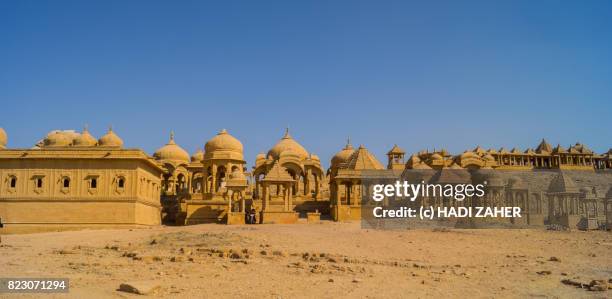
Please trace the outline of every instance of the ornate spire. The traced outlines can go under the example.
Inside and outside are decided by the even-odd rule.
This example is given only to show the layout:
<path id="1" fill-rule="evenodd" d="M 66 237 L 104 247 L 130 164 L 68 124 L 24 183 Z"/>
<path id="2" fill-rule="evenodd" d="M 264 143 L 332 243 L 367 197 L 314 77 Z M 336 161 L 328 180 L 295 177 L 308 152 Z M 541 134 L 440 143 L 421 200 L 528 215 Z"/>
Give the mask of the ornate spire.
<path id="1" fill-rule="evenodd" d="M 353 147 L 350 141 L 350 137 L 347 137 L 347 143 L 345 147 L 345 149 L 353 149 Z"/>
<path id="2" fill-rule="evenodd" d="M 287 126 L 285 132 L 284 137 L 283 135 L 283 139 L 290 139 L 292 138 L 290 134 L 289 133 L 289 126 Z"/>
<path id="3" fill-rule="evenodd" d="M 175 137 L 174 139 L 175 135 L 173 129 L 170 133 L 170 138 L 168 144 L 175 144 Z"/>

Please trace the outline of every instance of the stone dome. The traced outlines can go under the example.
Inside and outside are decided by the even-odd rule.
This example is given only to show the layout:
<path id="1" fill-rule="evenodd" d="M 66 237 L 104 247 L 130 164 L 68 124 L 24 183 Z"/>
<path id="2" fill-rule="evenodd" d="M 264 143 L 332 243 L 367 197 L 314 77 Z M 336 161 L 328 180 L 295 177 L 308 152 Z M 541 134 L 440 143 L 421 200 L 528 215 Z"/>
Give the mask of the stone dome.
<path id="1" fill-rule="evenodd" d="M 204 158 L 204 153 L 199 147 L 196 152 L 191 156 L 191 162 L 201 162 Z"/>
<path id="2" fill-rule="evenodd" d="M 187 151 L 186 151 L 181 147 L 175 143 L 174 138 L 174 133 L 171 133 L 169 142 L 165 145 L 156 151 L 153 156 L 158 160 L 166 161 L 181 162 L 190 162 L 190 157 Z"/>
<path id="3" fill-rule="evenodd" d="M 0 149 L 6 148 L 7 143 L 8 139 L 7 135 L 4 129 L 0 127 Z"/>
<path id="4" fill-rule="evenodd" d="M 490 153 L 486 153 L 483 157 L 483 158 L 485 161 L 494 162 L 495 160 L 495 159 Z"/>
<path id="5" fill-rule="evenodd" d="M 102 147 L 117 147 L 119 148 L 123 146 L 123 140 L 113 132 L 112 127 L 111 127 L 105 135 L 101 137 L 98 141 L 98 145 Z"/>
<path id="6" fill-rule="evenodd" d="M 295 153 L 301 159 L 305 159 L 308 157 L 308 153 L 305 148 L 293 139 L 287 130 L 285 134 L 281 140 L 269 150 L 268 155 L 273 157 L 274 159 L 278 159 L 284 151 L 290 151 Z"/>
<path id="7" fill-rule="evenodd" d="M 418 155 L 414 154 L 409 158 L 409 162 L 414 163 L 412 164 L 420 163 L 421 161 L 421 160 Z"/>
<path id="8" fill-rule="evenodd" d="M 214 137 L 209 140 L 205 145 L 205 151 L 207 154 L 211 154 L 217 151 L 228 151 L 238 153 L 241 155 L 243 154 L 243 146 L 241 142 L 237 139 L 231 135 L 224 129 L 223 129 Z"/>
<path id="9" fill-rule="evenodd" d="M 77 137 L 73 140 L 73 146 L 78 147 L 90 147 L 95 146 L 97 145 L 97 141 L 89 132 L 87 127 L 85 127 L 82 133 Z"/>
<path id="10" fill-rule="evenodd" d="M 280 154 L 279 159 L 283 158 L 288 159 L 295 159 L 300 160 L 304 159 L 298 152 L 291 150 L 293 149 L 287 149 L 289 150 L 282 151 Z"/>
<path id="11" fill-rule="evenodd" d="M 475 158 L 479 158 L 479 157 L 476 153 L 469 151 L 465 151 L 467 152 L 462 153 L 460 157 L 462 159 Z"/>
<path id="12" fill-rule="evenodd" d="M 430 160 L 443 160 L 443 158 L 440 154 L 436 153 L 435 153 L 433 154 L 432 154 L 430 158 L 432 159 Z"/>
<path id="13" fill-rule="evenodd" d="M 331 160 L 331 164 L 334 166 L 338 165 L 342 163 L 346 163 L 354 152 L 354 149 L 350 142 L 347 142 L 346 146 L 340 151 L 333 156 Z"/>
<path id="14" fill-rule="evenodd" d="M 44 138 L 43 142 L 45 147 L 67 147 L 71 145 L 73 140 L 69 135 L 61 131 L 52 131 Z"/>

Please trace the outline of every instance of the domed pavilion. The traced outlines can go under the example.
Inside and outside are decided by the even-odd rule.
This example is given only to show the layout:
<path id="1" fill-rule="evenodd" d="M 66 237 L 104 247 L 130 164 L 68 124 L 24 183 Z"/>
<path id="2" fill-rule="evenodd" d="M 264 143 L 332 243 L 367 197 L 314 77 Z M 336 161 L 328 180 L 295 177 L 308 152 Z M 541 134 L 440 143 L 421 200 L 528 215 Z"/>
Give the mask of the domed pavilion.
<path id="1" fill-rule="evenodd" d="M 317 155 L 310 153 L 290 135 L 287 129 L 284 135 L 267 153 L 267 155 L 261 154 L 257 155 L 253 175 L 256 182 L 256 187 L 255 194 L 259 196 L 262 194 L 261 183 L 276 163 L 282 168 L 286 170 L 294 181 L 291 185 L 292 196 L 296 203 L 311 200 L 315 201 L 322 198 L 322 193 L 324 177 L 324 172 L 319 158 Z M 280 189 L 272 186 L 271 197 L 280 196 Z"/>

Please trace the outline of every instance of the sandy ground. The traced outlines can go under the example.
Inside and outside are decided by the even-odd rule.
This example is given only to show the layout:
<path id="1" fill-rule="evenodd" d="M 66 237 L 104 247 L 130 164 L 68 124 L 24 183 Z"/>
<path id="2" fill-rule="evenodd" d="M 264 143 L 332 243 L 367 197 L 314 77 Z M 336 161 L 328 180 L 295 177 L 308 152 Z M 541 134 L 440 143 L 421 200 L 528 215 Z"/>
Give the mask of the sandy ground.
<path id="1" fill-rule="evenodd" d="M 596 292 L 561 283 L 564 278 L 587 283 L 594 279 L 609 280 L 612 276 L 612 234 L 605 232 L 567 232 L 530 229 L 433 230 L 429 229 L 382 231 L 361 229 L 358 223 L 340 223 L 324 222 L 317 224 L 231 226 L 210 224 L 184 227 L 155 227 L 150 229 L 94 230 L 2 236 L 0 251 L 0 277 L 68 277 L 70 281 L 70 294 L 43 295 L 58 298 L 110 298 L 143 297 L 117 290 L 121 283 L 139 281 L 160 286 L 158 290 L 147 296 L 156 297 L 206 298 L 229 297 L 256 298 L 291 298 L 300 297 L 335 298 L 478 297 L 543 297 L 578 298 L 586 297 L 609 298 L 612 290 Z M 11 297 L 39 298 L 43 296 L 19 294 Z"/>

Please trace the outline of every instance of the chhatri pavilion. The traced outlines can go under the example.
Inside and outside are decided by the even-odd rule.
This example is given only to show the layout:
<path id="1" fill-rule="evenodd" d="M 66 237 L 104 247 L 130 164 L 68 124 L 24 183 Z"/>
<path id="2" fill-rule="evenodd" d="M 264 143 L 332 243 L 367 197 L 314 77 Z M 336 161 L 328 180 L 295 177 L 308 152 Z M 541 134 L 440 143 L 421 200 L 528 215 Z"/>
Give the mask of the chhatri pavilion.
<path id="1" fill-rule="evenodd" d="M 265 153 L 258 154 L 251 169 L 247 166 L 242 143 L 223 128 L 202 147 L 191 154 L 179 145 L 174 133 L 170 134 L 168 141 L 151 155 L 140 149 L 123 147 L 123 141 L 111 127 L 101 138 L 95 138 L 86 127 L 80 132 L 73 130 L 53 130 L 29 148 L 10 148 L 6 131 L 0 128 L 0 218 L 7 232 L 54 230 L 81 228 L 150 226 L 162 223 L 177 225 L 205 223 L 245 224 L 246 217 L 253 214 L 258 223 L 296 223 L 303 217 L 316 222 L 321 217 L 339 221 L 359 220 L 361 216 L 361 197 L 369 192 L 374 181 L 394 180 L 407 171 L 436 172 L 450 170 L 465 170 L 475 179 L 486 177 L 491 181 L 492 199 L 483 199 L 485 203 L 519 203 L 528 210 L 527 224 L 560 223 L 564 225 L 576 225 L 585 221 L 593 226 L 612 219 L 612 188 L 606 192 L 570 187 L 566 177 L 554 180 L 548 190 L 540 193 L 530 191 L 519 177 L 507 181 L 494 174 L 499 170 L 534 170 L 598 172 L 612 170 L 612 150 L 598 155 L 581 142 L 568 146 L 553 146 L 544 140 L 532 149 L 485 149 L 479 146 L 455 155 L 445 150 L 425 150 L 406 156 L 406 152 L 395 144 L 387 153 L 387 166 L 383 164 L 362 145 L 356 148 L 349 142 L 331 158 L 329 168 L 325 170 L 318 155 L 310 152 L 290 135 L 289 130 Z M 375 180 L 366 179 L 373 173 L 377 176 Z M 440 175 L 431 177 L 440 180 Z"/>

